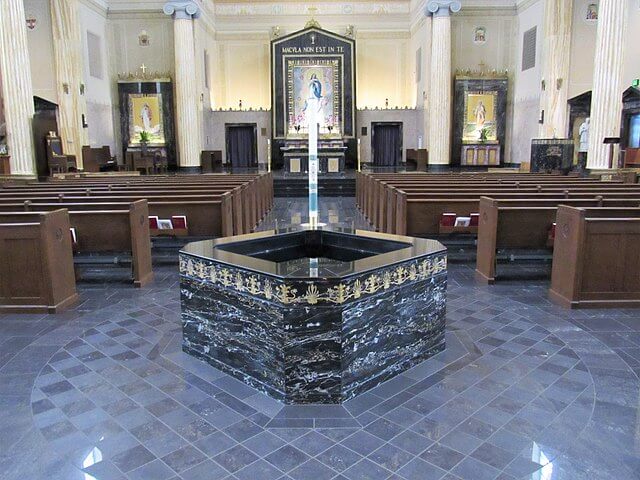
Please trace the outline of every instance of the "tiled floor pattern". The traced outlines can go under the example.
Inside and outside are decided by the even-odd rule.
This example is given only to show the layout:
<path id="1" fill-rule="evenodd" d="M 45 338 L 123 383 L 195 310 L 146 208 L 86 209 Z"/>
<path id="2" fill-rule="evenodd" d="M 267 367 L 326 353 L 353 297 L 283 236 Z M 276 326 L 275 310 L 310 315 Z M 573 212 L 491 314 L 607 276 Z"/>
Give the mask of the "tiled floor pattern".
<path id="1" fill-rule="evenodd" d="M 565 311 L 547 302 L 545 281 L 507 282 L 488 287 L 475 285 L 470 266 L 450 265 L 446 351 L 341 406 L 285 406 L 180 351 L 180 332 L 178 274 L 173 267 L 156 268 L 156 283 L 141 291 L 117 284 L 86 286 L 81 291 L 83 303 L 65 315 L 0 315 L 0 478 L 40 480 L 183 479 L 365 479 L 444 480 L 523 479 L 541 480 L 640 479 L 640 422 L 639 418 L 640 316 L 637 310 Z M 344 199 L 335 208 L 356 218 Z M 288 210 L 284 203 L 274 213 L 274 217 Z"/>

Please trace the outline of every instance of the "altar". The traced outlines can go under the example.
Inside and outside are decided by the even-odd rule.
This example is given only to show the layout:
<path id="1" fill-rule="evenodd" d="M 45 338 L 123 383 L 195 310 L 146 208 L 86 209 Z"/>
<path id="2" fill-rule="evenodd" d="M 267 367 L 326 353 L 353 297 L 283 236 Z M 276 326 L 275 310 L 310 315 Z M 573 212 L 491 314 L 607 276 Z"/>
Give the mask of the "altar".
<path id="1" fill-rule="evenodd" d="M 355 40 L 323 29 L 312 19 L 303 30 L 273 40 L 271 44 L 272 80 L 272 129 L 271 152 L 273 169 L 281 169 L 288 174 L 304 174 L 308 172 L 308 141 L 309 137 L 308 120 L 311 113 L 316 116 L 318 123 L 318 146 L 319 174 L 338 174 L 345 171 L 346 167 L 356 165 L 357 147 L 355 135 Z"/>
<path id="2" fill-rule="evenodd" d="M 320 140 L 318 143 L 318 149 L 319 173 L 326 173 L 331 174 L 344 172 L 345 168 L 345 153 L 347 149 L 343 140 L 340 138 L 329 140 Z M 281 149 L 284 160 L 284 171 L 293 174 L 304 174 L 308 173 L 308 142 L 301 140 L 292 140 L 286 142 Z"/>

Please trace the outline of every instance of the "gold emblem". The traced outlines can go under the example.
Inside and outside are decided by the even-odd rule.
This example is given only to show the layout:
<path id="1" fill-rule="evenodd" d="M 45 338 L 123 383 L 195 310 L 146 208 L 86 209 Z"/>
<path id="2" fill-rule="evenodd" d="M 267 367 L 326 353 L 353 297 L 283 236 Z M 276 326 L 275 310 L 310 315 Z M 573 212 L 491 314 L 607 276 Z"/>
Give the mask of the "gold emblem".
<path id="1" fill-rule="evenodd" d="M 245 277 L 241 271 L 233 271 L 228 268 L 215 265 L 204 261 L 182 256 L 179 263 L 181 274 L 186 276 L 221 285 L 239 292 L 247 292 L 256 297 L 262 297 L 269 301 L 275 299 L 285 305 L 294 304 L 316 305 L 321 302 L 337 304 L 342 304 L 352 299 L 359 299 L 366 295 L 372 295 L 382 289 L 386 290 L 394 286 L 399 286 L 409 282 L 424 280 L 447 270 L 447 257 L 443 256 L 414 262 L 383 271 L 381 275 L 371 274 L 363 282 L 359 279 L 355 279 L 352 283 L 341 283 L 323 291 L 314 283 L 309 283 L 304 294 L 298 295 L 298 291 L 289 284 L 275 282 L 267 278 L 262 281 L 259 275 L 249 274 Z"/>

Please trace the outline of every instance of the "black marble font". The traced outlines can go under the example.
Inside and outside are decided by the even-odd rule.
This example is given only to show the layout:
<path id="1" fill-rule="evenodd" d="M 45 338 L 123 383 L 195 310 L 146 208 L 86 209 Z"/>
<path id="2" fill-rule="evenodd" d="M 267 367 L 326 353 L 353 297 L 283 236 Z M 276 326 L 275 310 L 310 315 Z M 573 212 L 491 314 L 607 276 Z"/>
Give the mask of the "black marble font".
<path id="1" fill-rule="evenodd" d="M 183 350 L 285 403 L 340 403 L 376 386 L 444 349 L 447 256 L 445 248 L 437 241 L 362 231 L 348 233 L 312 230 L 279 234 L 271 231 L 188 244 L 180 254 Z"/>

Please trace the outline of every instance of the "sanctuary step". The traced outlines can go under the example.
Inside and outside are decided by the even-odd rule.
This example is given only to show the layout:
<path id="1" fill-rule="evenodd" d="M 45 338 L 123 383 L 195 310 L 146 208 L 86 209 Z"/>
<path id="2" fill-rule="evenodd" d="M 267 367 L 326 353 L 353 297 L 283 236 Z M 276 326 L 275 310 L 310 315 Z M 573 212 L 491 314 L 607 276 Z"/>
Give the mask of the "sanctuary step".
<path id="1" fill-rule="evenodd" d="M 320 177 L 318 180 L 318 194 L 322 197 L 355 197 L 355 178 L 326 178 Z M 274 197 L 304 197 L 308 195 L 308 179 L 305 175 L 298 177 L 292 177 L 274 178 L 273 182 L 274 186 Z"/>

